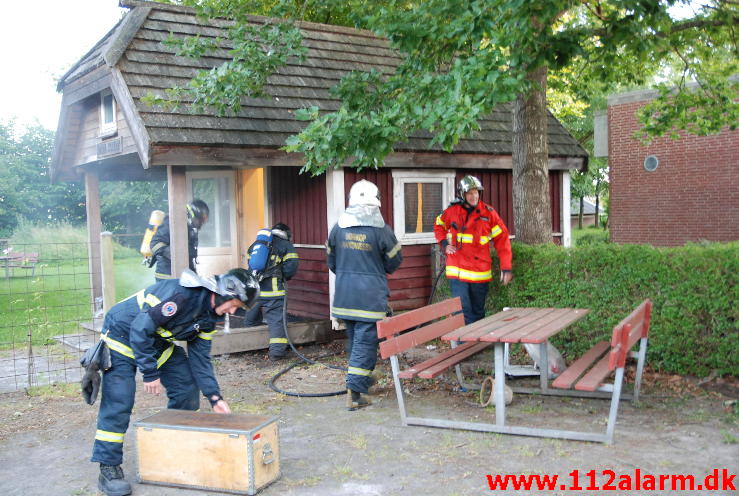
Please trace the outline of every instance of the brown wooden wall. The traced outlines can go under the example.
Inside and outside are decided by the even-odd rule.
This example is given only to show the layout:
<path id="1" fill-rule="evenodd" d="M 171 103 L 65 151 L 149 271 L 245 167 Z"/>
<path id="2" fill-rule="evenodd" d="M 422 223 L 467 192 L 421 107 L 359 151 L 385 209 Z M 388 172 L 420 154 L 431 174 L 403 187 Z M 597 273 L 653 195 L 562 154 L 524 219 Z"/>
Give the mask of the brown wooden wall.
<path id="1" fill-rule="evenodd" d="M 300 167 L 271 167 L 270 171 L 269 184 L 269 202 L 274 223 L 283 222 L 291 228 L 293 235 L 293 243 L 298 244 L 324 245 L 328 236 L 327 221 L 327 208 L 325 174 L 314 178 L 307 174 L 299 174 Z"/>
<path id="2" fill-rule="evenodd" d="M 399 269 L 388 277 L 390 292 L 390 304 L 395 312 L 418 308 L 427 304 L 430 295 L 432 283 L 432 245 L 425 244 L 407 245 L 402 248 L 403 261 Z"/>
<path id="3" fill-rule="evenodd" d="M 300 259 L 298 273 L 288 284 L 288 312 L 293 315 L 321 320 L 330 318 L 329 295 L 329 271 L 327 266 L 325 249 L 315 248 L 296 248 Z"/>
<path id="4" fill-rule="evenodd" d="M 117 155 L 132 153 L 137 151 L 133 137 L 119 106 L 116 107 L 117 132 L 114 136 L 104 139 L 100 139 L 100 94 L 95 94 L 74 105 L 77 111 L 76 118 L 76 131 L 71 128 L 67 136 L 75 136 L 76 140 L 73 162 L 75 166 L 97 160 L 97 145 L 102 142 L 120 137 L 121 141 L 121 153 Z"/>
<path id="5" fill-rule="evenodd" d="M 455 180 L 455 187 L 464 176 L 469 174 L 478 177 L 483 185 L 484 191 L 481 197 L 484 202 L 494 207 L 503 220 L 512 235 L 515 234 L 515 228 L 513 210 L 513 189 L 512 170 L 489 170 L 469 169 L 467 170 L 457 170 Z M 552 232 L 561 232 L 561 211 L 562 171 L 555 170 L 549 172 L 549 183 L 552 218 Z M 561 237 L 552 237 L 555 243 L 561 243 Z"/>

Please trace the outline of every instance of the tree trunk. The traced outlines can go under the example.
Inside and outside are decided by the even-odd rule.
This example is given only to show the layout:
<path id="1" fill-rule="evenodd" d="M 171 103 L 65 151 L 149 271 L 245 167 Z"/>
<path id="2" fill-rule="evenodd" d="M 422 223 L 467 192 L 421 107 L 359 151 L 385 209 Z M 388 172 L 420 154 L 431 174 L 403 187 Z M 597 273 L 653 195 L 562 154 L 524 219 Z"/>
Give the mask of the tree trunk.
<path id="1" fill-rule="evenodd" d="M 541 67 L 529 73 L 527 77 L 533 84 L 534 88 L 526 95 L 519 95 L 513 106 L 513 150 L 513 209 L 516 240 L 529 244 L 539 244 L 552 242 L 552 224 L 549 191 L 546 93 L 547 67 Z"/>
<path id="2" fill-rule="evenodd" d="M 584 201 L 584 197 L 581 196 L 579 199 L 579 206 L 578 225 L 578 229 L 582 229 L 583 227 L 583 219 Z"/>

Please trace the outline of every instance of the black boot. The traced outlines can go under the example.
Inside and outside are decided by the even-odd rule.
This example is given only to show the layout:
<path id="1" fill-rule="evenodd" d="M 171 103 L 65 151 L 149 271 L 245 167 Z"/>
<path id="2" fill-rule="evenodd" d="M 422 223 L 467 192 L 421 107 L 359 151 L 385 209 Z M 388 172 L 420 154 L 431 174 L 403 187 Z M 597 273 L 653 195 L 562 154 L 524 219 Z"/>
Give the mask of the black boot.
<path id="1" fill-rule="evenodd" d="M 348 411 L 354 411 L 360 408 L 368 406 L 372 403 L 361 396 L 361 393 L 347 389 L 347 407 Z"/>
<path id="2" fill-rule="evenodd" d="M 106 496 L 126 496 L 131 494 L 131 486 L 124 478 L 124 474 L 120 465 L 108 465 L 100 464 L 100 471 L 98 487 Z"/>

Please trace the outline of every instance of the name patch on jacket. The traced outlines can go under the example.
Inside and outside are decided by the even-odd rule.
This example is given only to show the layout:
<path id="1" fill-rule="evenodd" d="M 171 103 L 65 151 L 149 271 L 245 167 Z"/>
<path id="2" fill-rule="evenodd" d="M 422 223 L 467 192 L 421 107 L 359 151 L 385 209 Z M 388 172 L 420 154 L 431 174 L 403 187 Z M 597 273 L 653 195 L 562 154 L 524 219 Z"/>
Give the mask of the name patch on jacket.
<path id="1" fill-rule="evenodd" d="M 344 234 L 345 240 L 341 243 L 342 248 L 364 251 L 372 251 L 372 246 L 365 242 L 368 235 L 355 233 L 345 232 Z"/>
<path id="2" fill-rule="evenodd" d="M 148 310 L 148 313 L 152 320 L 156 325 L 161 326 L 169 321 L 181 309 L 184 302 L 184 295 L 176 294 Z"/>

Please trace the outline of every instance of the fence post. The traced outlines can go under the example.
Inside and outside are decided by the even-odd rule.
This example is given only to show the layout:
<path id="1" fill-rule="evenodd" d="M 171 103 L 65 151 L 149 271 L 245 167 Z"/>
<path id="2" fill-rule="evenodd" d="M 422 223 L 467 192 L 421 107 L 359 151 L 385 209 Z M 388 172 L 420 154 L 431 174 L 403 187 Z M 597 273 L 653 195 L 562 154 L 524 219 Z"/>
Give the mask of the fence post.
<path id="1" fill-rule="evenodd" d="M 112 232 L 101 232 L 101 266 L 102 282 L 103 310 L 105 314 L 115 303 L 115 282 L 114 269 Z"/>

